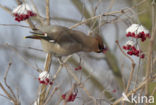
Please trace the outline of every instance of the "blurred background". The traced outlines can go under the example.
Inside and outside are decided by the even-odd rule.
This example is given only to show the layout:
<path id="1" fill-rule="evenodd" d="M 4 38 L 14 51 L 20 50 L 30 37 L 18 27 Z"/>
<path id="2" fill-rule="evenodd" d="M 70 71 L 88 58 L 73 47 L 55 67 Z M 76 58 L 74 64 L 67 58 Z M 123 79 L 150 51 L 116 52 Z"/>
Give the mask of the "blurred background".
<path id="1" fill-rule="evenodd" d="M 116 45 L 115 41 L 119 40 L 120 45 L 122 45 L 128 40 L 125 36 L 126 32 L 126 28 L 133 23 L 143 24 L 147 29 L 151 30 L 151 0 L 50 0 L 50 5 L 51 25 L 60 25 L 64 26 L 69 27 L 87 18 L 113 11 L 122 11 L 120 9 L 131 8 L 131 10 L 123 15 L 121 14 L 115 14 L 117 17 L 116 21 L 112 21 L 116 16 L 104 16 L 95 20 L 90 21 L 88 24 L 83 24 L 73 29 L 79 30 L 87 34 L 96 35 L 94 34 L 99 34 L 103 37 L 104 43 L 108 46 L 109 50 L 106 54 L 86 53 L 82 53 L 74 54 L 72 58 L 68 62 L 72 67 L 74 72 L 77 76 L 81 78 L 82 82 L 85 81 L 85 87 L 90 91 L 91 95 L 97 98 L 107 99 L 111 98 L 116 99 L 120 97 L 127 82 L 129 75 L 131 66 L 129 61 L 121 52 Z M 21 101 L 21 105 L 28 105 L 32 104 L 35 100 L 37 95 L 39 84 L 37 79 L 39 74 L 35 69 L 36 68 L 44 69 L 44 62 L 46 54 L 44 52 L 32 49 L 30 47 L 39 49 L 43 49 L 39 40 L 24 39 L 24 36 L 30 35 L 31 29 L 26 28 L 17 26 L 8 26 L 0 25 L 0 82 L 3 82 L 3 78 L 6 70 L 7 70 L 9 62 L 13 62 L 9 71 L 7 80 L 9 84 L 15 92 L 19 94 L 19 98 Z M 64 68 L 57 78 L 55 82 L 60 85 L 60 92 L 56 93 L 49 104 L 49 105 L 53 105 L 58 102 L 58 97 L 62 91 L 63 93 L 69 90 L 74 82 L 74 79 L 71 78 Z M 135 60 L 136 66 L 137 69 L 139 65 L 140 69 L 135 70 L 130 90 L 136 86 L 144 77 L 145 65 L 146 58 L 140 62 L 137 57 L 131 57 Z M 1 8 L 0 9 L 0 24 L 18 24 L 28 26 L 28 24 L 24 21 L 19 23 L 15 21 L 13 16 Z M 89 103 L 89 99 L 82 89 L 79 89 L 78 98 L 73 102 L 68 105 L 83 105 L 83 103 L 90 105 L 93 103 Z M 46 5 L 44 0 L 33 0 L 41 16 L 45 18 L 45 7 Z M 0 5 L 6 6 L 12 9 L 17 7 L 16 0 L 0 0 Z M 57 70 L 59 66 L 57 58 L 53 57 L 53 62 L 51 66 L 51 74 L 53 75 Z M 3 105 L 12 105 L 12 103 L 5 98 L 0 96 L 0 103 Z M 148 40 L 144 44 L 140 44 L 142 49 L 146 55 Z M 81 61 L 82 71 L 74 71 L 74 68 L 78 66 L 80 61 L 81 57 Z M 109 105 L 109 103 L 103 100 L 99 100 L 101 103 L 101 105 Z M 24 1 L 31 4 L 31 0 L 26 0 Z M 0 94 L 4 94 L 2 90 L 0 88 Z M 33 23 L 37 25 L 36 21 Z"/>

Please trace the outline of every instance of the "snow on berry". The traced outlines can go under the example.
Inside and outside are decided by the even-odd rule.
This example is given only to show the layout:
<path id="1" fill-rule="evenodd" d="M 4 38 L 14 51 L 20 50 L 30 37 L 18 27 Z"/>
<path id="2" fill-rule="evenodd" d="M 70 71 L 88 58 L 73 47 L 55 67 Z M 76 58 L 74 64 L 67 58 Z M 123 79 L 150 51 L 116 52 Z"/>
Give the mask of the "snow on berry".
<path id="1" fill-rule="evenodd" d="M 142 42 L 146 40 L 146 38 L 150 38 L 149 32 L 144 26 L 137 24 L 132 24 L 131 26 L 127 28 L 126 32 L 126 36 L 129 37 L 138 38 L 136 39 L 140 38 Z"/>
<path id="2" fill-rule="evenodd" d="M 123 49 L 128 50 L 130 50 L 133 46 L 134 48 L 135 42 L 131 40 L 130 40 L 128 41 L 127 41 L 125 45 L 124 44 Z"/>
<path id="3" fill-rule="evenodd" d="M 51 76 L 47 71 L 44 71 L 40 73 L 38 79 L 41 84 L 43 84 L 48 85 L 48 84 L 52 85 L 53 84 Z"/>
<path id="4" fill-rule="evenodd" d="M 15 17 L 15 20 L 19 22 L 25 20 L 29 18 L 37 15 L 34 8 L 32 8 L 34 7 L 25 3 L 22 4 L 18 6 L 14 9 L 13 10 L 12 12 L 14 17 Z"/>

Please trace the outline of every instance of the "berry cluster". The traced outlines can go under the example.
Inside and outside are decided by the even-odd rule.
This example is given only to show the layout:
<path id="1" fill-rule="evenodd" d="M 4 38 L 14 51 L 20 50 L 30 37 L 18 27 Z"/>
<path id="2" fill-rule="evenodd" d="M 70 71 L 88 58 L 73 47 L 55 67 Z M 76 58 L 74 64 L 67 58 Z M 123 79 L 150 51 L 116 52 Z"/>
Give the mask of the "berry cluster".
<path id="1" fill-rule="evenodd" d="M 131 37 L 139 39 L 140 38 L 143 43 L 146 39 L 146 38 L 150 38 L 150 35 L 143 32 L 139 33 L 140 34 L 136 34 L 133 32 L 134 33 L 129 32 L 125 35 L 128 37 Z"/>
<path id="2" fill-rule="evenodd" d="M 33 7 L 29 6 L 30 5 L 23 3 L 25 4 L 22 4 L 15 8 L 12 13 L 14 14 L 12 15 L 16 18 L 14 19 L 19 22 L 25 20 L 29 18 L 37 15 Z"/>
<path id="3" fill-rule="evenodd" d="M 50 74 L 45 71 L 43 71 L 43 72 L 39 74 L 39 78 L 38 79 L 41 84 L 42 84 L 49 85 L 47 84 L 52 85 L 53 83 L 53 82 L 51 78 Z"/>
<path id="4" fill-rule="evenodd" d="M 75 68 L 75 72 L 76 71 L 82 70 L 82 68 L 83 67 L 79 66 Z"/>
<path id="5" fill-rule="evenodd" d="M 128 50 L 127 53 L 127 54 L 132 56 L 133 55 L 137 56 L 141 58 L 144 58 L 145 57 L 144 54 L 141 54 L 141 51 L 136 49 L 136 47 L 134 46 L 129 45 L 125 45 L 124 44 L 123 49 Z"/>
<path id="6" fill-rule="evenodd" d="M 127 41 L 127 42 L 123 47 L 123 49 L 127 51 L 127 54 L 132 56 L 132 55 L 142 58 L 146 57 L 145 56 L 139 48 L 137 48 L 138 44 L 137 40 L 135 39 L 141 39 L 142 43 L 143 42 L 148 38 L 150 38 L 149 31 L 141 25 L 137 24 L 132 24 L 131 26 L 127 28 L 126 33 L 126 37 L 131 37 L 133 40 L 133 38 L 137 41 L 135 42 L 131 40 Z"/>
<path id="7" fill-rule="evenodd" d="M 132 24 L 128 29 L 127 27 L 126 34 L 127 32 L 126 36 L 129 37 L 136 38 L 137 39 L 141 39 L 142 42 L 146 40 L 146 38 L 150 38 L 149 31 L 141 25 L 137 24 Z"/>
<path id="8" fill-rule="evenodd" d="M 67 101 L 68 102 L 73 102 L 75 99 L 77 95 L 77 93 L 71 93 L 68 97 L 68 99 L 66 99 L 67 94 L 66 93 L 62 95 L 62 99 Z"/>
<path id="9" fill-rule="evenodd" d="M 23 21 L 33 16 L 36 16 L 36 13 L 34 13 L 31 11 L 27 11 L 27 14 L 22 14 L 14 13 L 13 15 L 15 16 L 15 20 L 19 22 L 22 21 Z"/>

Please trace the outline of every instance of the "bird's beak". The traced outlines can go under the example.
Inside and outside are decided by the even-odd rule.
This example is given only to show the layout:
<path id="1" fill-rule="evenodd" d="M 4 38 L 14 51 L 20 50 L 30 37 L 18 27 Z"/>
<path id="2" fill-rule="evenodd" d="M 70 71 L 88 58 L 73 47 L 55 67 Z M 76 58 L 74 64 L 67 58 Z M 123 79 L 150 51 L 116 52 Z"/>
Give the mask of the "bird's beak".
<path id="1" fill-rule="evenodd" d="M 35 32 L 29 32 L 33 34 L 29 36 L 25 36 L 25 38 L 36 39 L 40 39 L 45 38 L 44 34 Z"/>

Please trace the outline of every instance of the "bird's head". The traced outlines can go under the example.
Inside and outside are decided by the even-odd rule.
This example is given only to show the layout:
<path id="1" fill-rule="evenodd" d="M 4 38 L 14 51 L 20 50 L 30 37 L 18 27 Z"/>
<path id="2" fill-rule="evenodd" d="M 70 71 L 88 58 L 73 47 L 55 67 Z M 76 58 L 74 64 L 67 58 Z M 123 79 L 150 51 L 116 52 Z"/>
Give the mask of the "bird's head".
<path id="1" fill-rule="evenodd" d="M 107 47 L 103 44 L 103 42 L 102 38 L 98 35 L 96 37 L 98 48 L 99 49 L 95 52 L 100 53 L 105 53 L 107 51 Z"/>
<path id="2" fill-rule="evenodd" d="M 47 34 L 42 32 L 35 31 L 33 32 L 29 32 L 33 34 L 25 37 L 25 38 L 36 39 L 40 39 L 38 40 L 47 38 Z"/>

